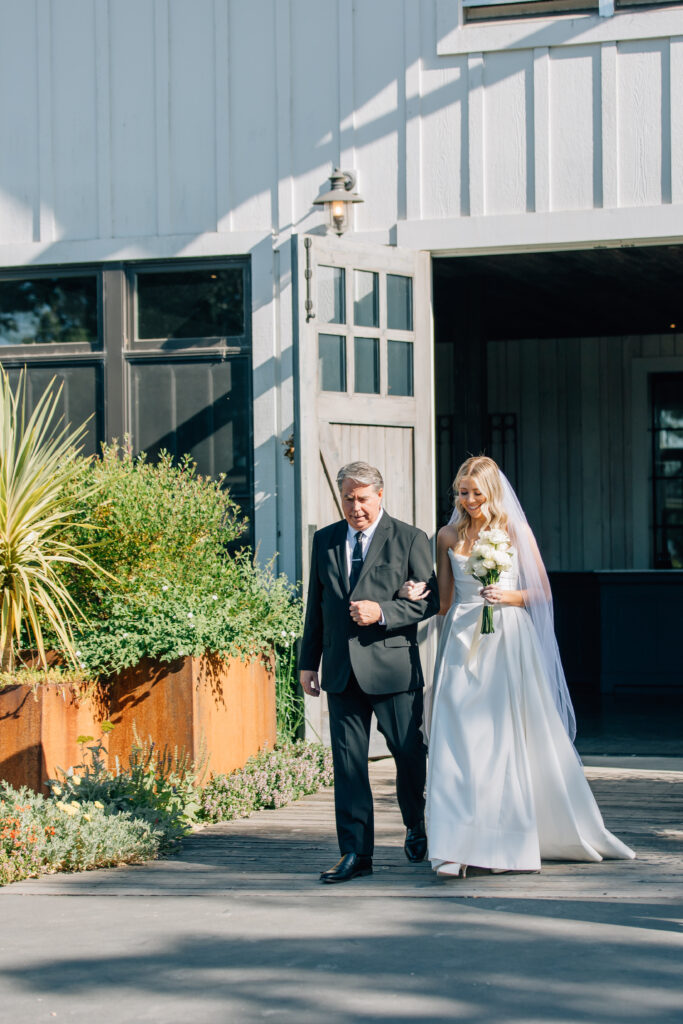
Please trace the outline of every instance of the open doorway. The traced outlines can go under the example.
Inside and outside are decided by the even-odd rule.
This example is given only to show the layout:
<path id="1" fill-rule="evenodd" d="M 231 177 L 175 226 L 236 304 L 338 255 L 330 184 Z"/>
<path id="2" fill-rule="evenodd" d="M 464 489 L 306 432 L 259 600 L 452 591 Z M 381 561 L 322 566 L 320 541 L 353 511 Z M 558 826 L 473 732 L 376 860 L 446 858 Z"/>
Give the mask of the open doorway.
<path id="1" fill-rule="evenodd" d="M 683 621 L 683 245 L 434 258 L 437 501 L 439 523 L 450 515 L 450 484 L 458 465 L 469 453 L 487 452 L 501 464 L 516 487 L 541 546 L 553 586 L 558 637 L 579 723 L 578 747 L 582 753 L 683 755 L 683 673 L 677 647 L 678 622 Z"/>

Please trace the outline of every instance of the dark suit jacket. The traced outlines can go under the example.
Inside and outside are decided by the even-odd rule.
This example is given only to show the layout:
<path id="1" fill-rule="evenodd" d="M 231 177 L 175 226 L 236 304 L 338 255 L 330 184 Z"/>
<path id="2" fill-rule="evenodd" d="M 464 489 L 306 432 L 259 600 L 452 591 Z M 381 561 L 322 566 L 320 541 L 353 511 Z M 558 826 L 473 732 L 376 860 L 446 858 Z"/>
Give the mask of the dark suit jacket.
<path id="1" fill-rule="evenodd" d="M 299 662 L 300 670 L 318 670 L 322 656 L 322 687 L 329 692 L 342 692 L 352 671 L 362 689 L 371 694 L 397 693 L 420 688 L 424 684 L 417 640 L 417 624 L 439 611 L 439 601 L 431 550 L 427 537 L 421 530 L 393 518 L 384 512 L 369 545 L 360 576 L 352 594 L 349 590 L 346 550 L 347 522 L 343 520 L 316 532 L 313 543 L 305 625 Z M 349 600 L 371 600 L 380 603 L 387 625 L 358 626 L 350 619 Z M 426 599 L 416 602 L 396 597 L 399 587 L 410 578 L 429 582 L 430 594 Z"/>

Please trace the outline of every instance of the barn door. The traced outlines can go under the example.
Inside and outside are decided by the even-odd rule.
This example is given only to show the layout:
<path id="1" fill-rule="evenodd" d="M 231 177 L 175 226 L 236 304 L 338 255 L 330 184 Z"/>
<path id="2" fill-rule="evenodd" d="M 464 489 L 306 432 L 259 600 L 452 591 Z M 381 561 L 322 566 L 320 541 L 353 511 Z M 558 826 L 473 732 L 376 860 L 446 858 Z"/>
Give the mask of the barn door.
<path id="1" fill-rule="evenodd" d="M 385 246 L 365 245 L 331 237 L 305 236 L 298 239 L 298 403 L 296 447 L 301 499 L 301 556 L 303 578 L 306 583 L 312 538 L 316 529 L 342 518 L 335 475 L 342 464 L 360 459 L 378 467 L 385 478 L 384 505 L 390 514 L 423 528 L 431 538 L 434 528 L 433 353 L 429 254 Z M 325 735 L 324 705 L 309 705 L 308 712 L 313 730 Z"/>

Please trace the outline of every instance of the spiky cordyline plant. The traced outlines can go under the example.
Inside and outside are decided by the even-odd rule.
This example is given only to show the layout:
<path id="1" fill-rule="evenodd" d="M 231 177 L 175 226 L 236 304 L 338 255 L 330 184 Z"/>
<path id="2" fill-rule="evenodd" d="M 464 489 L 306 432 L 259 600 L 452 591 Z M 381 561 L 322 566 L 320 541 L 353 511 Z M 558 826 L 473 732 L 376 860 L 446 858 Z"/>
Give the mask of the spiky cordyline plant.
<path id="1" fill-rule="evenodd" d="M 65 527 L 79 512 L 65 499 L 66 485 L 82 473 L 82 461 L 79 457 L 87 423 L 73 429 L 57 415 L 62 387 L 56 388 L 54 377 L 38 401 L 30 416 L 26 416 L 26 376 L 22 369 L 16 391 L 12 390 L 7 373 L 0 367 L 0 656 L 2 671 L 12 671 L 19 651 L 23 626 L 43 668 L 47 669 L 44 627 L 56 636 L 63 654 L 77 665 L 70 620 L 83 616 L 59 576 L 59 566 L 67 562 L 80 569 L 98 574 L 102 571 L 87 553 L 63 540 Z"/>

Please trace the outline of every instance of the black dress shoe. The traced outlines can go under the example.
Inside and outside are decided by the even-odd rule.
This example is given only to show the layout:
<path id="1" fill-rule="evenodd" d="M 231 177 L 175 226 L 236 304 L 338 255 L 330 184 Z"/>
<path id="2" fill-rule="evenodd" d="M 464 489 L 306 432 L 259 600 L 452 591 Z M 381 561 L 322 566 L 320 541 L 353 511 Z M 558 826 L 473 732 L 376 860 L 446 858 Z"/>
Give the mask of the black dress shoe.
<path id="1" fill-rule="evenodd" d="M 362 856 L 355 853 L 349 853 L 342 856 L 336 865 L 332 868 L 321 873 L 320 880 L 326 883 L 335 883 L 348 881 L 356 877 L 372 874 L 372 858 L 368 856 Z"/>
<path id="2" fill-rule="evenodd" d="M 422 820 L 414 827 L 407 828 L 404 849 L 406 856 L 411 863 L 418 863 L 424 860 L 427 852 L 427 839 L 424 820 Z"/>

